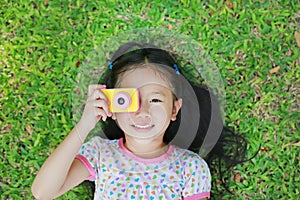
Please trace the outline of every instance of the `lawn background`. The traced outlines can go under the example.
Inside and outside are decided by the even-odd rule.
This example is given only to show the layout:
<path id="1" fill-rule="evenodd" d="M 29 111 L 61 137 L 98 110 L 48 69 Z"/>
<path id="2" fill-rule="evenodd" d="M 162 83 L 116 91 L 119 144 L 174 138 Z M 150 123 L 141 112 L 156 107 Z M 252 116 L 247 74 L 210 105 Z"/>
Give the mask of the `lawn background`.
<path id="1" fill-rule="evenodd" d="M 73 125 L 71 121 L 71 99 L 70 94 L 73 89 L 78 67 L 84 60 L 88 52 L 105 38 L 123 31 L 146 27 L 151 27 L 172 29 L 199 41 L 218 66 L 226 86 L 227 115 L 226 120 L 229 126 L 246 137 L 249 141 L 248 157 L 253 155 L 261 143 L 260 150 L 254 160 L 235 167 L 230 180 L 230 189 L 235 192 L 232 198 L 226 191 L 222 198 L 217 196 L 217 191 L 212 191 L 215 196 L 211 199 L 299 199 L 300 193 L 299 159 L 300 155 L 299 137 L 300 74 L 299 65 L 300 27 L 300 1 L 191 1 L 187 0 L 145 1 L 85 1 L 81 0 L 67 1 L 34 1 L 22 0 L 18 1 L 0 0 L 0 66 L 1 72 L 0 107 L 0 140 L 1 144 L 0 165 L 0 199 L 33 199 L 30 189 L 34 176 L 46 158 L 70 131 Z M 84 199 L 85 193 L 82 187 L 77 187 L 59 199 Z"/>

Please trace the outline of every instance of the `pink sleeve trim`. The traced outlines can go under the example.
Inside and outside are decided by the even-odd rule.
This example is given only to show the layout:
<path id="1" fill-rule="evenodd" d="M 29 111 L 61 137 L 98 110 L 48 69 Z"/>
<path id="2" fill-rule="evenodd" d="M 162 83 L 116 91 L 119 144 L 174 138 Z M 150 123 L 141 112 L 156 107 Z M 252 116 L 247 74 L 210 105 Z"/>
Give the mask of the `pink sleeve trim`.
<path id="1" fill-rule="evenodd" d="M 204 198 L 208 198 L 209 200 L 210 196 L 210 192 L 203 192 L 205 193 L 197 194 L 187 197 L 184 197 L 183 200 L 198 200 Z"/>
<path id="2" fill-rule="evenodd" d="M 92 166 L 89 162 L 84 156 L 80 155 L 76 155 L 76 157 L 75 158 L 81 161 L 85 166 L 88 170 L 90 174 L 91 175 L 87 178 L 85 179 L 88 180 L 93 180 L 96 176 L 96 174 Z"/>

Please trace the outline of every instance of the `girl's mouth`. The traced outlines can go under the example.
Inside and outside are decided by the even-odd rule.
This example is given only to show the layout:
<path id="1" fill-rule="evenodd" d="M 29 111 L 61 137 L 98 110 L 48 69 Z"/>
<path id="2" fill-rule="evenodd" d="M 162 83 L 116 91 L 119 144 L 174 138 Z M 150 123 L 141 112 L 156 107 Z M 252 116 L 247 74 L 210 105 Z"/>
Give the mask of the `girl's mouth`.
<path id="1" fill-rule="evenodd" d="M 131 125 L 131 126 L 137 129 L 145 129 L 143 130 L 148 129 L 155 127 L 153 126 L 155 125 L 142 125 L 135 124 Z"/>

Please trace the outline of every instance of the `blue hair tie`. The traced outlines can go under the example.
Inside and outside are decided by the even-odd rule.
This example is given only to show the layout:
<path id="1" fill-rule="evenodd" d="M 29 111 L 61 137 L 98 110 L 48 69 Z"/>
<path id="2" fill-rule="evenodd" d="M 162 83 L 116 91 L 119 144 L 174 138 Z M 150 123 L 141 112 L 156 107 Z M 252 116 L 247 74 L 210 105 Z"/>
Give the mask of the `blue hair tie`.
<path id="1" fill-rule="evenodd" d="M 111 62 L 109 62 L 109 68 L 111 71 L 113 67 L 113 63 Z"/>
<path id="2" fill-rule="evenodd" d="M 173 66 L 176 72 L 176 74 L 180 75 L 179 69 L 177 65 L 178 64 L 174 64 Z"/>

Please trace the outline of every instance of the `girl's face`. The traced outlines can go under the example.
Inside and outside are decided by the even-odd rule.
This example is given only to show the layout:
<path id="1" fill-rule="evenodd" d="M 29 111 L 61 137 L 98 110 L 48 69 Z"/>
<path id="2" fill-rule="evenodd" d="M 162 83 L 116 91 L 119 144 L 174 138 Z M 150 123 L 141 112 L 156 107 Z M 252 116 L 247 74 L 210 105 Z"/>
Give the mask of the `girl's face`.
<path id="1" fill-rule="evenodd" d="M 125 136 L 143 140 L 148 139 L 158 139 L 161 143 L 164 134 L 171 120 L 176 120 L 176 116 L 182 104 L 182 99 L 175 100 L 171 91 L 169 82 L 163 78 L 161 74 L 155 71 L 155 68 L 147 67 L 138 68 L 125 72 L 122 76 L 119 87 L 124 88 L 138 88 L 140 96 L 140 107 L 138 111 L 134 113 L 116 113 L 115 117 L 120 127 L 124 132 Z"/>

